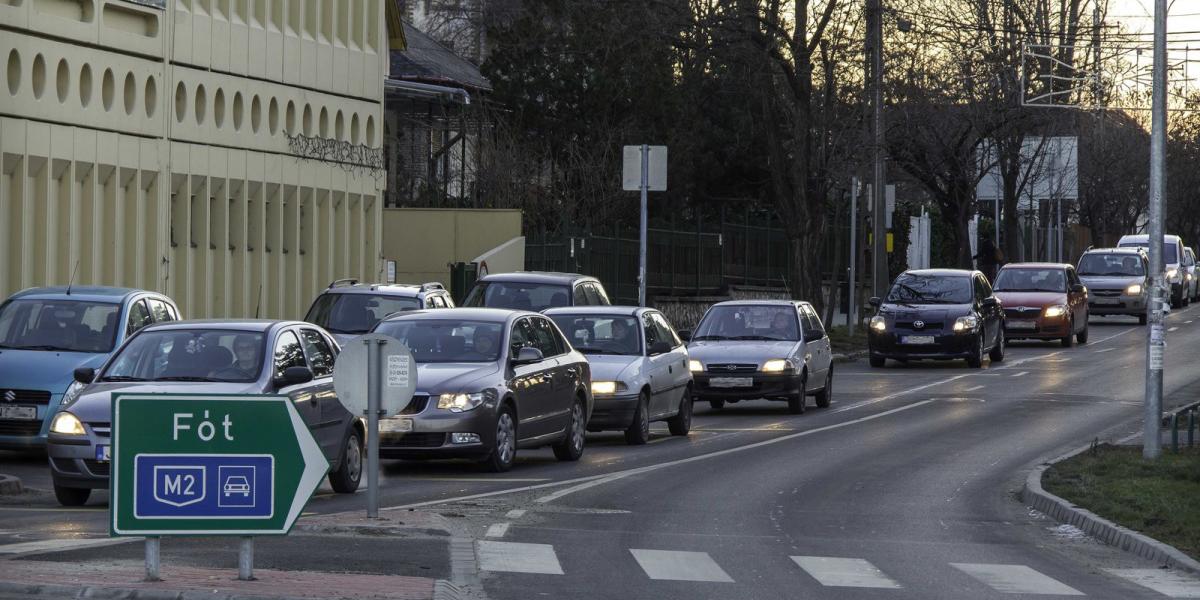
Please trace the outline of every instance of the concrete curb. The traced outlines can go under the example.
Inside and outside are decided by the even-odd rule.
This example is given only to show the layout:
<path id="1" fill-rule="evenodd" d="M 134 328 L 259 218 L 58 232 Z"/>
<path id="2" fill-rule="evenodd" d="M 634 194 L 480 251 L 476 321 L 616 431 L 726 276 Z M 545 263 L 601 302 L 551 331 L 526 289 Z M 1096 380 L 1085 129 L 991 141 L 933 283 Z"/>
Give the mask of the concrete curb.
<path id="1" fill-rule="evenodd" d="M 1041 483 L 1042 477 L 1046 470 L 1055 464 L 1089 450 L 1090 444 L 1038 466 L 1028 476 L 1021 493 L 1022 501 L 1059 522 L 1074 526 L 1107 545 L 1114 546 L 1165 566 L 1200 575 L 1200 563 L 1170 545 L 1160 542 L 1145 535 L 1118 525 L 1044 490 Z"/>
<path id="2" fill-rule="evenodd" d="M 857 351 L 846 353 L 834 353 L 832 356 L 833 363 L 844 363 L 853 362 L 866 357 L 868 353 L 865 349 L 861 351 Z"/>
<path id="3" fill-rule="evenodd" d="M 9 594 L 31 596 L 45 596 L 53 598 L 97 598 L 109 600 L 284 600 L 314 600 L 311 598 L 231 594 L 214 593 L 196 590 L 162 590 L 127 588 L 100 586 L 76 586 L 52 584 L 32 584 L 0 581 L 0 594 Z"/>
<path id="4" fill-rule="evenodd" d="M 0 495 L 19 495 L 23 493 L 23 488 L 21 480 L 18 477 L 10 475 L 0 474 Z"/>

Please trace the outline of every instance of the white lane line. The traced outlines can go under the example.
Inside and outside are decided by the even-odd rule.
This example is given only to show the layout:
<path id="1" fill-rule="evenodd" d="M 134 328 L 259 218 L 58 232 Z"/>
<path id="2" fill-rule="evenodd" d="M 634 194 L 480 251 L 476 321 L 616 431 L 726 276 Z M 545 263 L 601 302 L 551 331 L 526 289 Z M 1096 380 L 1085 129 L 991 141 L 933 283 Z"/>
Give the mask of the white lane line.
<path id="1" fill-rule="evenodd" d="M 1028 374 L 1028 371 L 1022 371 L 1015 374 L 1011 376 L 1015 378 L 1020 377 L 1024 376 Z"/>
<path id="2" fill-rule="evenodd" d="M 792 560 L 822 585 L 828 587 L 844 587 L 900 589 L 902 586 L 884 574 L 872 564 L 864 559 L 808 556 L 791 556 Z"/>
<path id="3" fill-rule="evenodd" d="M 706 428 L 696 428 L 692 431 L 704 431 L 727 432 L 782 432 L 795 431 L 795 428 L 762 427 L 756 428 Z"/>
<path id="4" fill-rule="evenodd" d="M 692 581 L 701 582 L 725 582 L 732 583 L 733 579 L 705 552 L 666 551 L 662 550 L 629 549 L 643 570 L 651 579 L 658 580 Z"/>
<path id="5" fill-rule="evenodd" d="M 1179 328 L 1178 326 L 1174 326 L 1169 328 L 1168 327 L 1168 332 L 1173 332 L 1178 330 Z"/>
<path id="6" fill-rule="evenodd" d="M 1192 324 L 1193 322 L 1193 320 L 1189 320 L 1185 321 L 1185 324 Z"/>
<path id="7" fill-rule="evenodd" d="M 554 550 L 553 546 L 545 544 L 520 543 L 478 540 L 477 547 L 480 569 L 486 571 L 562 575 L 563 571 Z"/>
<path id="8" fill-rule="evenodd" d="M 510 525 L 508 522 L 503 522 L 490 525 L 485 533 L 485 537 L 492 538 L 503 538 L 507 532 Z"/>
<path id="9" fill-rule="evenodd" d="M 0 545 L 0 554 L 18 554 L 38 552 L 47 552 L 63 550 L 72 550 L 108 546 L 138 541 L 143 538 L 69 538 L 65 539 L 52 539 Z"/>
<path id="10" fill-rule="evenodd" d="M 975 391 L 982 389 L 987 386 L 983 385 L 980 385 L 969 388 L 966 388 L 964 391 L 968 392 Z"/>
<path id="11" fill-rule="evenodd" d="M 521 518 L 526 514 L 526 510 L 522 509 L 514 509 L 507 512 L 505 516 L 506 518 L 515 520 Z"/>
<path id="12" fill-rule="evenodd" d="M 468 477 L 457 478 L 453 477 L 433 477 L 429 478 L 417 477 L 400 477 L 395 480 L 405 482 L 477 482 L 500 483 L 521 483 L 544 482 L 551 480 L 548 478 L 505 478 L 491 479 L 483 477 L 472 478 Z"/>
<path id="13" fill-rule="evenodd" d="M 1105 348 L 1107 349 L 1103 349 L 1095 351 L 1096 354 L 1110 352 L 1116 350 L 1116 348 Z"/>
<path id="14" fill-rule="evenodd" d="M 1083 593 L 1027 566 L 1021 565 L 952 563 L 951 565 L 999 592 L 1009 594 L 1064 595 L 1084 595 Z"/>
<path id="15" fill-rule="evenodd" d="M 1200 598 L 1200 579 L 1189 577 L 1181 573 L 1159 569 L 1105 569 L 1107 572 L 1172 598 Z"/>

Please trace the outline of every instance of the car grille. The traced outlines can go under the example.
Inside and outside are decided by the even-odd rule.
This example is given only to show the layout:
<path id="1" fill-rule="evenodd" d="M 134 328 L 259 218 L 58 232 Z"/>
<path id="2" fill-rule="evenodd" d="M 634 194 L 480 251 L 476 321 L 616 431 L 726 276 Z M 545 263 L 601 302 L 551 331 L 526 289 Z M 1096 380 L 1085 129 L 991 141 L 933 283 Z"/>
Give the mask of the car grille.
<path id="1" fill-rule="evenodd" d="M 918 332 L 925 331 L 936 331 L 942 329 L 944 323 L 940 322 L 932 322 L 926 321 L 921 329 L 914 328 L 914 321 L 897 321 L 895 327 Z"/>
<path id="2" fill-rule="evenodd" d="M 1004 310 L 1006 317 L 1018 319 L 1036 319 L 1041 314 L 1041 309 L 1035 308 L 1028 308 L 1024 309 L 1020 308 L 1008 308 Z"/>
<path id="3" fill-rule="evenodd" d="M 1092 295 L 1100 297 L 1117 297 L 1122 296 L 1123 290 L 1104 290 L 1092 289 L 1088 291 Z"/>
<path id="4" fill-rule="evenodd" d="M 428 395 L 413 395 L 411 402 L 398 414 L 405 415 L 414 415 L 423 412 L 427 406 L 430 398 Z"/>
<path id="5" fill-rule="evenodd" d="M 30 436 L 39 434 L 42 426 L 42 420 L 0 420 L 0 435 L 7 435 Z"/>
<path id="6" fill-rule="evenodd" d="M 390 440 L 385 444 L 389 447 L 402 448 L 436 448 L 444 445 L 446 433 L 408 433 L 394 440 Z"/>
<path id="7" fill-rule="evenodd" d="M 708 373 L 718 373 L 722 374 L 733 373 L 752 373 L 758 371 L 758 364 L 737 364 L 731 363 L 729 364 L 711 364 L 707 366 Z"/>
<path id="8" fill-rule="evenodd" d="M 0 388 L 0 401 L 7 402 L 31 404 L 49 404 L 51 395 L 50 391 L 38 390 L 6 389 Z"/>
<path id="9" fill-rule="evenodd" d="M 96 476 L 110 476 L 111 463 L 87 459 L 83 461 L 88 471 Z"/>

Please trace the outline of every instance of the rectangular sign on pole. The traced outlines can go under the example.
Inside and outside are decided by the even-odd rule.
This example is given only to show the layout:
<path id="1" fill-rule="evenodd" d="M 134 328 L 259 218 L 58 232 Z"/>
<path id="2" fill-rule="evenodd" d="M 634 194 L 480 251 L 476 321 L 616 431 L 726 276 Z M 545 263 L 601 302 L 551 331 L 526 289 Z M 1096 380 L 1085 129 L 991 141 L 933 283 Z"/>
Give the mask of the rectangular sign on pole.
<path id="1" fill-rule="evenodd" d="M 286 535 L 329 468 L 329 463 L 288 397 L 252 395 L 114 394 L 112 412 L 111 535 Z"/>
<path id="2" fill-rule="evenodd" d="M 667 191 L 667 167 L 668 151 L 666 146 L 648 146 L 648 151 L 647 191 Z M 627 191 L 640 191 L 642 182 L 642 146 L 638 145 L 624 146 L 623 155 L 622 190 Z"/>

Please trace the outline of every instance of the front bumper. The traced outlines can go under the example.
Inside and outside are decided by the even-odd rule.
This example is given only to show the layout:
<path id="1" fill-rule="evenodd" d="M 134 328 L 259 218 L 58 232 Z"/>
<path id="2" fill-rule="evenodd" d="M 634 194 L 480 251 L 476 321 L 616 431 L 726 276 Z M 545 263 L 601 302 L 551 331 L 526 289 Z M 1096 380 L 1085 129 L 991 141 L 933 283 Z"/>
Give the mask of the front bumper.
<path id="1" fill-rule="evenodd" d="M 895 359 L 924 359 L 945 360 L 971 358 L 979 346 L 979 332 L 959 334 L 960 333 L 889 331 L 881 333 L 872 331 L 867 339 L 870 356 Z M 933 344 L 903 344 L 900 338 L 911 335 L 931 335 L 934 339 Z"/>
<path id="2" fill-rule="evenodd" d="M 467 412 L 455 413 L 429 406 L 419 413 L 412 415 L 401 415 L 395 418 L 408 418 L 413 420 L 413 431 L 409 433 L 380 433 L 380 454 L 381 458 L 404 459 L 481 458 L 490 454 L 495 445 L 495 434 L 498 415 L 497 406 L 485 404 Z M 462 444 L 453 444 L 450 433 L 473 433 L 479 436 L 480 442 Z"/>
<path id="3" fill-rule="evenodd" d="M 1123 295 L 1115 297 L 1089 297 L 1089 314 L 1098 316 L 1109 315 L 1141 315 L 1146 314 L 1148 299 L 1147 295 L 1132 296 Z"/>
<path id="4" fill-rule="evenodd" d="M 46 448 L 48 441 L 49 422 L 57 411 L 63 395 L 59 393 L 51 394 L 48 404 L 39 404 L 18 401 L 14 404 L 25 406 L 36 406 L 37 418 L 32 420 L 24 420 L 6 419 L 0 420 L 0 449 L 21 451 L 42 450 Z"/>
<path id="5" fill-rule="evenodd" d="M 111 463 L 107 461 L 98 461 L 96 449 L 99 445 L 111 443 L 110 438 L 102 438 L 92 433 L 82 436 L 64 436 L 53 434 L 49 436 L 46 448 L 53 482 L 57 486 L 74 488 L 109 489 L 109 482 Z"/>
<path id="6" fill-rule="evenodd" d="M 712 399 L 731 400 L 756 399 L 763 398 L 770 400 L 785 400 L 801 391 L 801 376 L 794 373 L 767 374 L 762 372 L 727 374 L 729 375 L 703 372 L 693 374 L 693 395 L 695 399 L 706 400 Z M 715 387 L 711 385 L 713 378 L 748 378 L 753 382 L 747 387 Z"/>
<path id="7" fill-rule="evenodd" d="M 1048 318 L 1041 316 L 1034 319 L 1022 319 L 1010 316 L 1005 323 L 1005 336 L 1009 339 L 1056 339 L 1065 337 L 1072 334 L 1070 321 L 1065 317 Z M 1033 324 L 1032 328 L 1016 326 L 1020 325 L 1020 321 L 1031 321 Z"/>
<path id="8" fill-rule="evenodd" d="M 640 396 L 636 393 L 610 396 L 596 395 L 594 399 L 594 407 L 591 417 L 588 422 L 588 430 L 601 430 L 626 429 L 632 424 Z"/>

